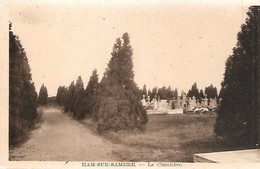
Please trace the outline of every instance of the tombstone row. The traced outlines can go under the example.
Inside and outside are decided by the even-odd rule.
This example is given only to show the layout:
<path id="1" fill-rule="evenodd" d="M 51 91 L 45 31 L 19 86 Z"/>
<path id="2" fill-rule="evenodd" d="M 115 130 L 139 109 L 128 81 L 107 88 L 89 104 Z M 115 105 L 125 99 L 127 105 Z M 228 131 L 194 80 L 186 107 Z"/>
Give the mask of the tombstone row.
<path id="1" fill-rule="evenodd" d="M 187 98 L 186 94 L 185 93 L 181 96 L 183 97 L 178 96 L 177 99 L 164 100 L 160 100 L 160 97 L 155 96 L 151 102 L 150 100 L 150 96 L 147 97 L 147 99 L 145 99 L 145 95 L 143 95 L 143 97 L 141 101 L 144 108 L 145 107 L 146 109 L 155 110 L 162 110 L 181 109 L 187 108 L 188 111 L 191 111 L 197 108 L 207 108 L 213 110 L 211 109 L 216 109 L 218 105 L 220 103 L 222 99 L 219 99 L 219 103 L 217 102 L 217 97 L 208 99 L 206 94 L 204 97 L 200 102 L 200 100 L 195 98 L 194 96 L 192 97 Z"/>

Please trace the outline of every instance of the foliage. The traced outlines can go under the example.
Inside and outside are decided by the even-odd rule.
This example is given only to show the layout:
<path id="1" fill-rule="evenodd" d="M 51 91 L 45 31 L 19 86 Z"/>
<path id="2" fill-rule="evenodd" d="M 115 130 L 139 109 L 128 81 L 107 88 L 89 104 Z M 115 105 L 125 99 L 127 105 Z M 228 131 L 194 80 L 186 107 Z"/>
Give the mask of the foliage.
<path id="1" fill-rule="evenodd" d="M 122 38 L 122 42 L 119 37 L 114 45 L 112 53 L 111 52 L 112 57 L 108 64 L 108 66 L 100 83 L 100 86 L 98 90 L 98 101 L 95 107 L 95 112 L 97 112 L 98 130 L 100 131 L 111 130 L 115 131 L 124 130 L 131 130 L 136 128 L 143 129 L 144 125 L 148 120 L 146 111 L 143 108 L 140 102 L 140 93 L 138 88 L 134 80 L 133 64 L 132 57 L 133 53 L 132 48 L 130 44 L 130 40 L 129 35 L 125 33 Z"/>
<path id="2" fill-rule="evenodd" d="M 217 98 L 218 96 L 217 88 L 215 87 L 211 84 L 211 85 L 205 88 L 205 94 L 206 94 L 208 99 L 213 98 Z"/>
<path id="3" fill-rule="evenodd" d="M 82 99 L 80 103 L 79 102 L 79 107 L 81 112 L 79 118 L 80 119 L 81 119 L 87 115 L 90 115 L 96 118 L 96 113 L 94 111 L 94 106 L 96 105 L 97 101 L 97 94 L 98 86 L 99 86 L 97 70 L 95 69 L 92 73 L 91 77 L 90 78 Z"/>
<path id="4" fill-rule="evenodd" d="M 144 85 L 142 91 L 141 90 L 142 96 L 143 98 L 143 94 L 144 95 L 146 99 L 148 95 L 146 85 Z"/>
<path id="5" fill-rule="evenodd" d="M 95 106 L 96 102 L 96 94 L 98 86 L 98 77 L 97 72 L 98 71 L 94 70 L 86 88 L 86 90 L 84 90 L 84 85 L 81 76 L 78 76 L 76 83 L 75 85 L 73 80 L 67 89 L 65 86 L 60 86 L 57 91 L 56 100 L 59 105 L 64 106 L 64 111 L 66 112 L 70 112 L 73 116 L 75 119 L 80 120 L 84 118 L 87 114 L 91 115 L 93 111 L 93 107 Z"/>
<path id="6" fill-rule="evenodd" d="M 18 36 L 14 35 L 15 34 L 11 31 L 12 26 L 10 22 L 9 29 L 9 147 L 20 142 L 25 136 L 26 131 L 34 126 L 35 119 L 38 117 L 36 108 L 37 104 L 37 94 L 35 90 L 34 84 L 31 77 L 30 68 L 26 54 L 24 48 L 23 48 Z"/>
<path id="7" fill-rule="evenodd" d="M 160 96 L 160 99 L 168 99 L 167 96 L 167 92 L 168 94 L 166 87 L 164 86 L 160 88 L 158 88 L 158 93 L 157 94 L 159 98 Z M 170 90 L 170 92 L 171 92 L 171 91 Z"/>
<path id="8" fill-rule="evenodd" d="M 250 7 L 247 16 L 246 23 L 241 26 L 241 31 L 237 35 L 237 42 L 236 46 L 233 50 L 233 54 L 227 59 L 226 63 L 226 67 L 223 81 L 221 85 L 222 87 L 220 94 L 220 96 L 223 100 L 220 105 L 218 113 L 218 117 L 216 121 L 215 132 L 220 136 L 231 139 L 234 144 L 241 145 L 251 145 L 253 148 L 255 145 L 255 137 L 254 133 L 256 129 L 254 120 L 256 115 L 253 110 L 254 92 L 253 88 L 255 76 L 254 73 L 256 71 L 255 66 L 255 60 L 258 55 L 258 47 L 257 39 L 259 39 L 257 32 L 257 27 L 259 27 L 259 7 Z"/>
<path id="9" fill-rule="evenodd" d="M 61 106 L 63 106 L 65 102 L 65 98 L 67 90 L 65 86 L 59 86 L 58 91 L 57 89 L 56 102 Z"/>
<path id="10" fill-rule="evenodd" d="M 151 92 L 150 100 L 151 99 L 152 101 L 154 97 L 155 99 L 157 97 L 157 93 L 158 89 L 157 87 L 154 87 Z"/>
<path id="11" fill-rule="evenodd" d="M 38 103 L 40 105 L 47 105 L 48 97 L 48 93 L 47 89 L 44 85 L 43 83 L 42 85 L 39 92 Z"/>
<path id="12" fill-rule="evenodd" d="M 84 95 L 84 86 L 81 76 L 78 76 L 75 86 L 75 91 L 73 99 L 73 103 L 71 111 L 73 113 L 73 117 L 77 119 L 82 119 L 82 118 L 84 115 L 84 105 L 81 104 L 82 99 L 83 101 Z"/>
<path id="13" fill-rule="evenodd" d="M 199 101 L 201 104 L 202 98 L 204 98 L 204 93 L 202 89 L 201 89 L 199 93 Z"/>
<path id="14" fill-rule="evenodd" d="M 192 97 L 195 96 L 197 100 L 198 98 L 199 100 L 199 95 L 200 97 L 199 93 L 199 89 L 197 87 L 197 83 L 195 82 L 192 86 L 190 90 L 188 91 L 187 95 L 188 97 Z"/>
<path id="15" fill-rule="evenodd" d="M 66 90 L 65 94 L 64 103 L 64 111 L 67 112 L 72 112 L 74 110 L 75 94 L 75 88 L 74 81 L 68 86 L 70 87 Z"/>
<path id="16" fill-rule="evenodd" d="M 178 89 L 176 87 L 173 93 L 173 97 L 176 99 L 177 99 L 179 95 L 178 94 Z"/>
<path id="17" fill-rule="evenodd" d="M 176 87 L 174 91 L 173 89 L 172 91 L 171 86 L 168 86 L 167 88 L 164 86 L 160 87 L 154 87 L 151 92 L 150 88 L 148 91 L 148 94 L 150 97 L 151 102 L 153 99 L 154 98 L 156 97 L 156 99 L 160 98 L 161 99 L 168 99 L 166 100 L 175 99 L 173 98 L 177 99 L 178 95 L 178 91 Z"/>

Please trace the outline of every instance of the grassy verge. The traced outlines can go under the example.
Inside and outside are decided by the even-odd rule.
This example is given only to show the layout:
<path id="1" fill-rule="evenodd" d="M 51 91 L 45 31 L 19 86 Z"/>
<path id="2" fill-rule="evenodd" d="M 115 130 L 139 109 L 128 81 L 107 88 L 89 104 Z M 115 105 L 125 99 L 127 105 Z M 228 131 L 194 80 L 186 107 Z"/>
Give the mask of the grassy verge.
<path id="1" fill-rule="evenodd" d="M 196 114 L 192 114 L 188 115 L 149 115 L 149 121 L 146 126 L 146 130 L 142 131 L 126 132 L 128 131 L 116 132 L 110 132 L 102 133 L 102 136 L 116 145 L 113 152 L 115 156 L 117 156 L 120 161 L 165 161 L 188 162 L 193 162 L 193 154 L 228 150 L 241 149 L 238 147 L 232 147 L 232 144 L 228 144 L 223 140 L 215 136 L 214 131 L 214 126 L 216 118 L 214 114 L 203 115 L 203 116 Z M 88 119 L 83 121 L 83 122 L 92 132 L 96 134 L 96 127 L 95 123 Z"/>
<path id="2" fill-rule="evenodd" d="M 149 115 L 149 121 L 146 126 L 146 131 L 139 131 L 129 132 L 125 131 L 119 132 L 110 132 L 102 133 L 102 136 L 118 146 L 114 149 L 114 155 L 118 157 L 122 161 L 171 161 L 188 162 L 192 162 L 193 158 L 193 153 L 201 150 L 197 150 L 195 147 L 193 148 L 192 144 L 198 144 L 192 141 L 199 140 L 211 140 L 214 136 L 213 129 L 215 121 L 215 116 L 209 115 L 199 116 L 201 115 Z M 94 133 L 96 132 L 96 128 L 95 123 L 88 119 L 81 122 L 83 122 Z"/>

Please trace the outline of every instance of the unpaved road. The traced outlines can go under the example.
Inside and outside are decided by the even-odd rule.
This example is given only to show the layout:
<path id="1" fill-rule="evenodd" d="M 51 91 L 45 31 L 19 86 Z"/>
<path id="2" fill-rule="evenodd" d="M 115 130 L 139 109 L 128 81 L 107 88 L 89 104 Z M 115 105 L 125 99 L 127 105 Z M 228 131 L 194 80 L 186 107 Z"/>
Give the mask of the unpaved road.
<path id="1" fill-rule="evenodd" d="M 62 113 L 60 109 L 53 107 L 48 107 L 43 109 L 42 121 L 39 128 L 32 131 L 30 137 L 30 139 L 19 147 L 10 150 L 10 160 L 25 161 L 91 161 L 116 161 L 115 157 L 113 157 L 112 152 L 114 145 L 110 142 L 107 141 L 96 135 L 92 135 L 94 134 L 82 124 L 73 119 L 66 114 Z"/>

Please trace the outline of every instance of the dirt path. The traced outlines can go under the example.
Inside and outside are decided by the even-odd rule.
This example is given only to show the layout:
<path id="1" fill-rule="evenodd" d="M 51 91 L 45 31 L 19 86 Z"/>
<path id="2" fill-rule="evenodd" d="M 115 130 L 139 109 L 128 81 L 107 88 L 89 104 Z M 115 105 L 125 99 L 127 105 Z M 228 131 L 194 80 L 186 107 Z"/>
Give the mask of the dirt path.
<path id="1" fill-rule="evenodd" d="M 25 161 L 29 160 L 36 161 L 46 161 L 44 160 L 53 161 L 116 161 L 112 154 L 113 147 L 114 145 L 98 136 L 92 134 L 86 127 L 70 117 L 66 114 L 62 113 L 60 109 L 48 107 L 43 110 L 42 120 L 41 124 L 39 128 L 32 131 L 30 138 L 27 142 L 23 144 L 19 147 L 10 150 L 10 160 L 19 160 Z"/>

